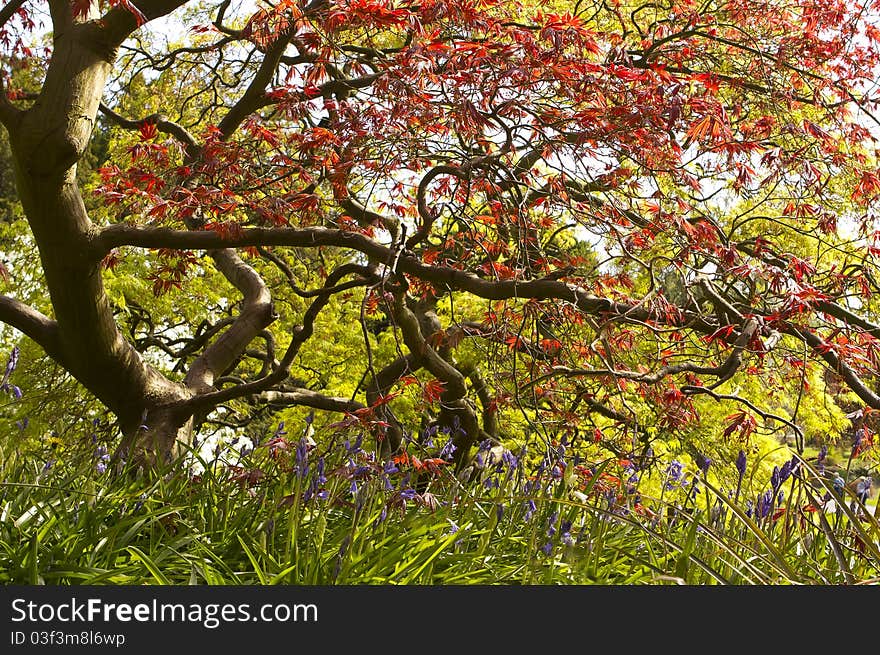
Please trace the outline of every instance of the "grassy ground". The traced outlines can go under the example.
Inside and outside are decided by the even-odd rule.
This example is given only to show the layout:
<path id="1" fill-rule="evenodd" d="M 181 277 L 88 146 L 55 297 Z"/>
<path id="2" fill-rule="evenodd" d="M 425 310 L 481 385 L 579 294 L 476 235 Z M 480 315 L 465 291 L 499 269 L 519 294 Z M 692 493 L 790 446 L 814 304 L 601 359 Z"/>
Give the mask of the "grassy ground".
<path id="1" fill-rule="evenodd" d="M 204 471 L 194 478 L 181 463 L 151 478 L 110 474 L 100 451 L 72 454 L 48 466 L 35 455 L 7 453 L 0 469 L 0 582 L 35 584 L 678 584 L 827 584 L 875 582 L 880 578 L 880 525 L 853 498 L 832 488 L 807 462 L 794 460 L 794 469 L 753 499 L 684 471 L 680 477 L 675 467 L 653 472 L 665 482 L 656 499 L 640 492 L 636 472 L 617 460 L 583 463 L 558 454 L 529 457 L 508 454 L 463 484 L 443 462 L 410 458 L 385 463 L 349 441 L 328 452 L 308 448 L 306 443 L 275 438 L 233 466 L 204 463 Z M 818 511 L 826 498 L 837 499 L 838 512 Z"/>

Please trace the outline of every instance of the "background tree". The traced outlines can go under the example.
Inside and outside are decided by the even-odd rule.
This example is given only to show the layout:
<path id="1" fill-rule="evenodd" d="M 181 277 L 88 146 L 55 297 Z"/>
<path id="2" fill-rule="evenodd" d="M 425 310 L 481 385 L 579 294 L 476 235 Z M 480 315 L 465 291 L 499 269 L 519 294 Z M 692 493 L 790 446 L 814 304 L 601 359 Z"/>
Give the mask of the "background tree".
<path id="1" fill-rule="evenodd" d="M 240 427 L 287 406 L 340 413 L 394 451 L 416 432 L 452 434 L 462 466 L 475 442 L 501 440 L 513 431 L 552 439 L 587 437 L 620 454 L 649 456 L 651 435 L 682 433 L 699 424 L 701 408 L 720 401 L 730 408 L 723 436 L 746 439 L 758 429 L 788 429 L 798 436 L 814 382 L 850 392 L 868 410 L 880 409 L 877 391 L 876 210 L 880 181 L 871 131 L 879 33 L 870 6 L 815 0 L 575 3 L 554 14 L 502 2 L 325 0 L 248 5 L 161 0 L 48 2 L 51 44 L 44 54 L 32 42 L 44 4 L 14 0 L 0 9 L 4 54 L 0 120 L 8 132 L 17 190 L 41 267 L 37 275 L 17 276 L 0 302 L 0 319 L 28 336 L 116 417 L 122 436 L 120 455 L 150 462 L 213 421 Z M 79 172 L 100 120 L 114 131 L 96 180 Z M 182 43 L 149 31 L 151 21 L 173 14 L 188 30 Z M 25 281 L 48 292 L 48 306 L 24 302 L 14 286 Z M 9 76 L 22 62 L 46 72 L 30 81 Z"/>

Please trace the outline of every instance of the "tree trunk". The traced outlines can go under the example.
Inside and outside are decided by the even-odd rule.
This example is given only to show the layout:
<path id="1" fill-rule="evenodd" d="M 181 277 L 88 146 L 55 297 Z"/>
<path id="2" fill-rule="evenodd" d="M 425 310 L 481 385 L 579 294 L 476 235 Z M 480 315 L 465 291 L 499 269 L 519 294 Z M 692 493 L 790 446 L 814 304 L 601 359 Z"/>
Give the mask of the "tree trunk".
<path id="1" fill-rule="evenodd" d="M 184 386 L 171 381 L 147 363 L 118 330 L 101 276 L 101 260 L 93 243 L 97 230 L 91 223 L 76 182 L 76 164 L 86 150 L 114 53 L 95 40 L 95 25 L 70 23 L 54 33 L 54 51 L 42 92 L 30 108 L 20 113 L 9 131 L 18 192 L 26 217 L 35 237 L 57 325 L 58 349 L 52 355 L 79 381 L 118 417 L 125 439 L 125 452 L 130 452 L 136 440 L 143 437 L 144 461 L 153 460 L 158 452 L 167 457 L 172 452 L 174 440 L 190 417 L 176 415 L 162 408 L 193 395 Z M 145 415 L 150 429 L 141 434 Z"/>

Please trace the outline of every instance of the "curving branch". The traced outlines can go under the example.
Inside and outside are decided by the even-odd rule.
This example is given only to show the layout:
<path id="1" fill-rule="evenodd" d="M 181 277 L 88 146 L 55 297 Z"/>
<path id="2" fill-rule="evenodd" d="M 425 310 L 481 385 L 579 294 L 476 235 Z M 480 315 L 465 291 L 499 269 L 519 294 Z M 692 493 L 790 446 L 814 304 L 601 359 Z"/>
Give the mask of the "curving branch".
<path id="1" fill-rule="evenodd" d="M 573 369 L 563 366 L 554 366 L 551 372 L 532 380 L 529 385 L 535 385 L 546 379 L 556 376 L 573 377 L 611 377 L 630 380 L 635 382 L 647 384 L 654 384 L 669 376 L 686 372 L 702 375 L 714 376 L 718 379 L 707 388 L 712 389 L 730 379 L 742 364 L 743 353 L 751 340 L 755 337 L 758 327 L 758 322 L 749 317 L 742 327 L 739 335 L 734 343 L 733 350 L 722 365 L 714 367 L 701 366 L 688 362 L 664 366 L 651 373 L 643 373 L 635 371 L 603 369 Z"/>
<path id="2" fill-rule="evenodd" d="M 185 128 L 176 122 L 170 121 L 166 115 L 160 114 L 153 114 L 138 120 L 127 119 L 102 103 L 99 106 L 99 111 L 119 127 L 130 130 L 138 130 L 145 124 L 155 124 L 158 131 L 168 134 L 176 139 L 184 145 L 187 157 L 194 158 L 198 155 L 200 147 L 195 137 Z"/>
<path id="3" fill-rule="evenodd" d="M 47 354 L 60 363 L 64 364 L 64 358 L 56 322 L 18 300 L 7 296 L 0 296 L 0 321 L 9 325 L 19 330 L 43 348 Z"/>
<path id="4" fill-rule="evenodd" d="M 428 281 L 442 290 L 453 289 L 469 292 L 484 299 L 497 300 L 517 298 L 556 299 L 570 302 L 583 312 L 635 323 L 658 322 L 679 327 L 688 326 L 702 333 L 711 334 L 720 326 L 695 312 L 682 310 L 679 316 L 668 318 L 644 307 L 643 303 L 629 304 L 596 296 L 577 286 L 552 279 L 541 279 L 524 281 L 487 279 L 452 267 L 426 264 L 411 253 L 403 252 L 397 259 L 397 271 Z M 205 250 L 223 247 L 274 246 L 308 247 L 335 246 L 357 251 L 376 261 L 393 262 L 397 252 L 360 233 L 319 227 L 303 228 L 248 228 L 235 235 L 224 236 L 212 231 L 186 231 L 119 224 L 105 228 L 96 235 L 91 244 L 95 257 L 102 257 L 113 248 L 125 245 L 150 248 L 198 249 Z"/>
<path id="5" fill-rule="evenodd" d="M 24 4 L 25 0 L 11 0 L 0 9 L 0 28 L 2 28 L 18 11 Z"/>
<path id="6" fill-rule="evenodd" d="M 194 391 L 201 392 L 212 389 L 215 379 L 236 361 L 248 344 L 262 332 L 277 316 L 274 312 L 271 295 L 265 283 L 255 269 L 244 262 L 232 249 L 222 249 L 209 252 L 219 269 L 226 279 L 241 292 L 243 297 L 242 306 L 239 314 L 233 322 L 192 364 L 184 380 L 185 385 Z"/>
<path id="7" fill-rule="evenodd" d="M 352 264 L 348 264 L 335 269 L 327 278 L 325 285 L 328 291 L 314 300 L 306 311 L 301 325 L 295 327 L 292 331 L 290 343 L 276 369 L 264 377 L 235 386 L 214 391 L 205 391 L 188 399 L 173 404 L 173 411 L 182 412 L 194 412 L 203 411 L 224 402 L 257 394 L 270 390 L 272 386 L 282 383 L 286 379 L 294 359 L 302 346 L 313 334 L 315 321 L 334 293 L 333 289 L 341 278 L 351 274 L 369 274 L 368 268 Z M 370 284 L 372 277 L 363 277 L 360 285 Z"/>
<path id="8" fill-rule="evenodd" d="M 327 396 L 311 390 L 302 388 L 296 388 L 291 390 L 279 391 L 265 391 L 256 396 L 256 400 L 272 405 L 293 406 L 304 406 L 332 412 L 353 413 L 366 407 L 362 403 L 344 398 Z"/>
<path id="9" fill-rule="evenodd" d="M 479 425 L 474 408 L 467 400 L 467 387 L 464 376 L 457 368 L 447 361 L 425 341 L 417 316 L 406 304 L 406 284 L 394 296 L 392 307 L 393 316 L 400 330 L 404 342 L 409 350 L 428 371 L 444 384 L 444 389 L 440 396 L 441 411 L 439 420 L 443 424 L 451 426 L 457 423 L 461 429 L 454 434 L 456 468 L 461 469 L 469 459 L 470 448 L 479 435 Z"/>
<path id="10" fill-rule="evenodd" d="M 228 139 L 245 120 L 255 111 L 265 105 L 265 91 L 272 79 L 280 63 L 285 50 L 290 42 L 290 34 L 282 34 L 268 49 L 263 60 L 245 92 L 230 109 L 218 125 L 218 129 L 223 139 Z"/>

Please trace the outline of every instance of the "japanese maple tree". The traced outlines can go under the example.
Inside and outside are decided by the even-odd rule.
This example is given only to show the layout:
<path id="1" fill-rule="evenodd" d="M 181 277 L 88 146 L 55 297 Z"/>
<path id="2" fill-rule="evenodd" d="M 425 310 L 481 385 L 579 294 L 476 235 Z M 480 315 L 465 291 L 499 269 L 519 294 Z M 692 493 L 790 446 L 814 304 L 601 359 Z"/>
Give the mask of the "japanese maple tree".
<path id="1" fill-rule="evenodd" d="M 763 422 L 797 429 L 798 409 L 739 394 L 732 382 L 749 375 L 795 390 L 818 365 L 870 409 L 880 409 L 876 383 L 880 338 L 877 312 L 880 178 L 875 137 L 880 3 L 833 0 L 624 0 L 559 3 L 554 10 L 496 0 L 324 0 L 251 3 L 171 0 L 12 0 L 0 9 L 0 118 L 12 145 L 17 193 L 39 253 L 51 316 L 17 300 L 13 278 L 0 302 L 0 319 L 30 337 L 116 416 L 123 436 L 120 454 L 148 461 L 170 455 L 217 407 L 302 406 L 338 413 L 340 423 L 360 424 L 391 453 L 416 429 L 394 413 L 399 396 L 414 384 L 431 426 L 453 435 L 460 466 L 476 443 L 503 439 L 511 408 L 536 422 L 625 445 L 649 424 L 672 432 L 698 419 L 695 397 L 704 396 L 732 405 L 724 436 L 745 438 Z M 105 290 L 107 270 L 135 257 L 156 295 L 185 292 L 199 274 L 218 272 L 226 280 L 229 316 L 188 314 L 189 324 L 147 340 L 123 326 Z M 337 329 L 362 331 L 367 355 L 346 365 L 358 384 L 351 397 L 309 387 L 294 373 L 305 352 L 327 347 L 312 337 L 333 301 L 358 296 L 357 320 Z M 99 121 L 126 135 L 85 191 L 76 171 Z M 132 116 L 130 95 L 162 88 L 159 112 Z M 389 330 L 399 342 L 394 356 L 375 359 L 368 348 L 376 330 Z M 181 41 L 147 37 L 151 22 L 173 13 Z M 460 358 L 462 344 L 473 344 L 482 357 Z M 163 354 L 166 366 L 146 356 L 151 348 Z M 52 35 L 49 48 L 36 39 L 44 29 Z M 22 79 L 17 69 L 46 70 Z"/>

